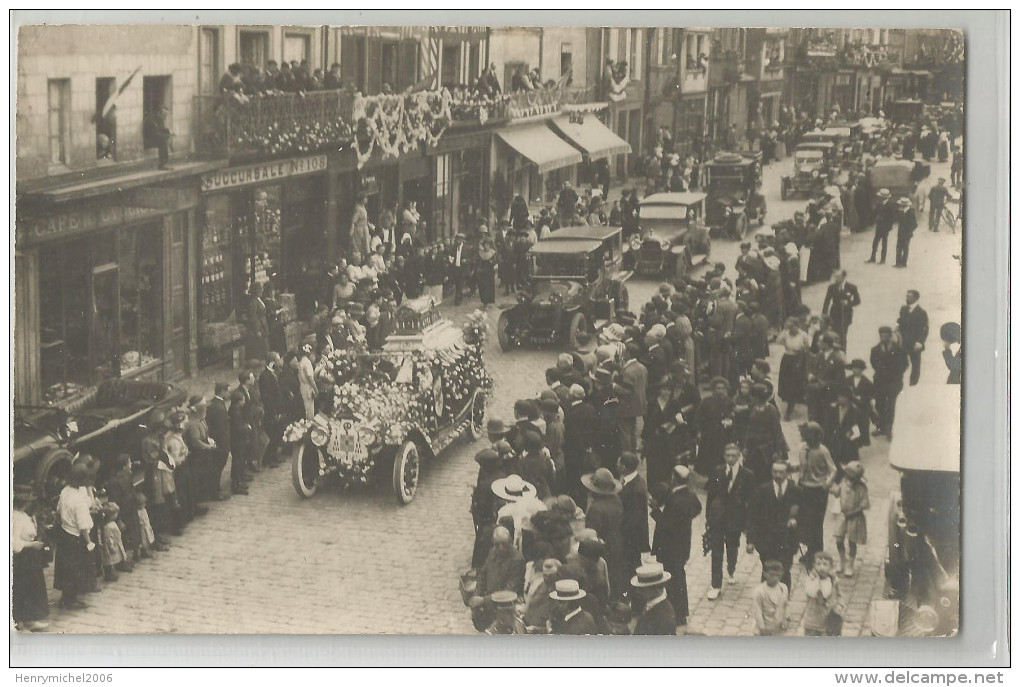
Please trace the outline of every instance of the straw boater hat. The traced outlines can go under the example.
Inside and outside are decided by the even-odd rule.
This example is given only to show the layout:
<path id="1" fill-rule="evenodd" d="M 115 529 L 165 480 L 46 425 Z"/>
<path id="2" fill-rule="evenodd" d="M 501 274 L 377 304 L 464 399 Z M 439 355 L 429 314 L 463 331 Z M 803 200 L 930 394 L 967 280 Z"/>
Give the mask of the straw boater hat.
<path id="1" fill-rule="evenodd" d="M 586 596 L 586 592 L 581 589 L 577 580 L 569 579 L 565 579 L 556 581 L 554 591 L 550 593 L 550 598 L 557 601 L 578 601 L 582 599 Z"/>
<path id="2" fill-rule="evenodd" d="M 536 488 L 531 484 L 522 479 L 519 475 L 513 474 L 505 478 L 493 481 L 491 488 L 496 495 L 505 500 L 515 502 L 527 497 L 535 496 L 536 492 Z"/>
<path id="3" fill-rule="evenodd" d="M 507 590 L 500 590 L 490 594 L 489 597 L 495 606 L 500 607 L 512 606 L 517 601 L 517 595 L 515 592 Z"/>
<path id="4" fill-rule="evenodd" d="M 616 480 L 608 469 L 604 468 L 598 468 L 595 472 L 586 474 L 581 477 L 582 484 L 590 491 L 594 493 L 606 495 L 616 494 L 621 491 L 622 485 Z"/>
<path id="5" fill-rule="evenodd" d="M 886 188 L 882 188 L 876 193 L 877 197 L 882 198 L 891 198 L 891 192 Z"/>
<path id="6" fill-rule="evenodd" d="M 911 202 L 909 198 L 905 197 L 902 197 L 897 200 L 897 205 L 903 208 L 907 208 L 911 206 Z"/>
<path id="7" fill-rule="evenodd" d="M 668 582 L 671 578 L 671 573 L 665 571 L 661 563 L 656 562 L 637 567 L 635 576 L 631 580 L 631 586 L 638 588 L 644 588 L 661 586 Z"/>

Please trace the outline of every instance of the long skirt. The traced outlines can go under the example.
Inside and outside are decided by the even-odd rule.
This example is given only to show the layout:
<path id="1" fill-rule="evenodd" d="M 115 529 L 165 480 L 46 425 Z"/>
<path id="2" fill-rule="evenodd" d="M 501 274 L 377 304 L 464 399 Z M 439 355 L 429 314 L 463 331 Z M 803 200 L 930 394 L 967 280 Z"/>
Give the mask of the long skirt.
<path id="1" fill-rule="evenodd" d="M 798 518 L 800 525 L 800 542 L 806 545 L 810 554 L 824 549 L 823 532 L 824 521 L 826 514 L 826 507 L 828 499 L 828 491 L 823 487 L 804 487 L 802 491 L 801 504 L 798 513 Z"/>
<path id="2" fill-rule="evenodd" d="M 477 274 L 477 286 L 480 300 L 482 304 L 491 304 L 495 302 L 496 284 L 496 278 L 495 271 L 491 263 L 484 263 L 479 266 Z"/>
<path id="3" fill-rule="evenodd" d="M 43 571 L 42 551 L 27 548 L 13 555 L 12 562 L 12 616 L 16 623 L 40 620 L 48 616 L 48 603 L 46 586 Z"/>
<path id="4" fill-rule="evenodd" d="M 804 399 L 804 392 L 806 381 L 806 359 L 804 354 L 784 354 L 780 364 L 778 383 L 778 395 L 785 403 L 802 403 Z"/>
<path id="5" fill-rule="evenodd" d="M 79 536 L 70 534 L 62 528 L 57 528 L 55 542 L 54 581 L 54 588 L 73 598 L 89 589 L 90 585 L 90 579 L 95 577 L 94 559 Z"/>

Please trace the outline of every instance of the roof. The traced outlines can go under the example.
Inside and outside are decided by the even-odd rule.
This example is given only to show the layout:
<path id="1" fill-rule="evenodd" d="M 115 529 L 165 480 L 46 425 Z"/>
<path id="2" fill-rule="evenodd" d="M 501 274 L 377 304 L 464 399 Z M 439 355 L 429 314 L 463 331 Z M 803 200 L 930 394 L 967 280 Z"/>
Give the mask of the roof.
<path id="1" fill-rule="evenodd" d="M 552 120 L 553 128 L 559 131 L 572 144 L 583 152 L 591 160 L 595 160 L 607 158 L 617 154 L 624 154 L 632 152 L 631 145 L 608 128 L 593 115 L 583 117 L 582 122 L 572 122 L 570 116 L 560 116 Z"/>
<path id="2" fill-rule="evenodd" d="M 891 466 L 900 470 L 917 470 L 941 472 L 959 472 L 961 464 L 961 385 L 932 382 L 907 387 L 900 395 L 896 407 L 896 431 L 889 450 L 889 461 Z M 938 375 L 938 379 L 944 379 L 944 375 Z"/>
<path id="3" fill-rule="evenodd" d="M 641 200 L 639 205 L 643 208 L 647 206 L 658 205 L 678 205 L 687 206 L 696 204 L 702 201 L 707 197 L 705 193 L 699 192 L 670 192 L 666 193 L 655 193 Z"/>
<path id="4" fill-rule="evenodd" d="M 577 149 L 562 139 L 543 123 L 504 128 L 496 131 L 497 136 L 522 156 L 537 166 L 540 174 L 582 162 L 584 158 Z"/>
<path id="5" fill-rule="evenodd" d="M 604 226 L 600 225 L 596 226 L 578 225 L 576 226 L 564 227 L 554 231 L 540 240 L 545 241 L 553 239 L 562 241 L 568 239 L 586 239 L 602 241 L 613 237 L 622 233 L 622 229 L 618 227 Z"/>
<path id="6" fill-rule="evenodd" d="M 536 254 L 564 254 L 587 253 L 593 252 L 602 246 L 602 242 L 595 240 L 580 240 L 582 239 L 550 241 L 547 239 L 538 242 L 530 248 L 529 253 Z"/>

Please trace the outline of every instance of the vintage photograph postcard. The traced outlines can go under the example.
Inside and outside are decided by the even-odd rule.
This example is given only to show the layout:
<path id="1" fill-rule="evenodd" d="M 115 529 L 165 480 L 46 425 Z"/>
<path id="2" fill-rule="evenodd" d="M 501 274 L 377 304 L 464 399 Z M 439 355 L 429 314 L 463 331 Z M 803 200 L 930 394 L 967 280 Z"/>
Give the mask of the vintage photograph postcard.
<path id="1" fill-rule="evenodd" d="M 92 25 L 21 25 L 16 32 L 16 180 L 11 626 L 24 633 L 508 634 L 912 637 L 954 635 L 959 627 L 965 34 L 951 29 L 783 27 Z"/>

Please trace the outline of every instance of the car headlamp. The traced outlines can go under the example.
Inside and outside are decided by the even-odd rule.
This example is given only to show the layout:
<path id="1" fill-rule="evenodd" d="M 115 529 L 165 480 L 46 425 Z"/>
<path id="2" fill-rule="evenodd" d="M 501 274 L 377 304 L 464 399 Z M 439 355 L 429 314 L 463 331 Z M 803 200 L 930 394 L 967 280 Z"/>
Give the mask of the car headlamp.
<path id="1" fill-rule="evenodd" d="M 517 302 L 520 304 L 527 304 L 530 300 L 530 295 L 525 292 L 519 292 L 517 295 Z"/>
<path id="2" fill-rule="evenodd" d="M 663 251 L 667 251 L 671 248 L 670 243 L 668 240 L 661 240 L 660 242 L 660 246 Z"/>
<path id="3" fill-rule="evenodd" d="M 323 429 L 314 425 L 310 430 L 309 435 L 311 441 L 316 447 L 324 447 L 328 441 L 329 437 L 328 433 Z"/>
<path id="4" fill-rule="evenodd" d="M 633 235 L 630 240 L 630 245 L 632 250 L 639 250 L 641 245 L 641 239 L 638 235 Z"/>
<path id="5" fill-rule="evenodd" d="M 727 207 L 725 209 L 725 214 L 726 216 L 730 216 L 731 215 L 733 211 L 732 209 L 733 208 Z"/>
<path id="6" fill-rule="evenodd" d="M 818 171 L 817 169 L 812 171 L 812 177 L 817 178 L 819 177 L 819 169 Z"/>

